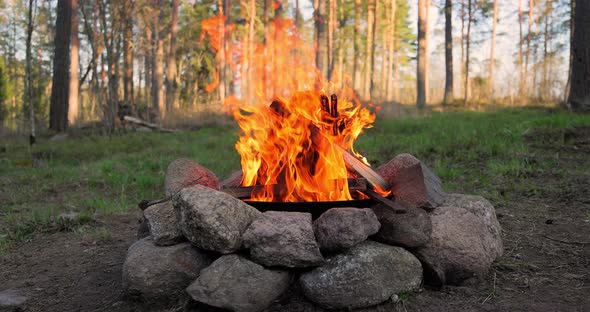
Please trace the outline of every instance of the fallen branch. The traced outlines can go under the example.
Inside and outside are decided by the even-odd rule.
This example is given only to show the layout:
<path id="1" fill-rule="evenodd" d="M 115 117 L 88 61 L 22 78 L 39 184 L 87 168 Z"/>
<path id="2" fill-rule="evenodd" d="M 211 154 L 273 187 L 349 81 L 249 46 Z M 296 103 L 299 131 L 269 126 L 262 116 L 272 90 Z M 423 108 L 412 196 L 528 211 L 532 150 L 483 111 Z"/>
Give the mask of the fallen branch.
<path id="1" fill-rule="evenodd" d="M 147 127 L 151 129 L 160 130 L 158 131 L 173 133 L 178 131 L 176 130 L 164 128 L 159 125 L 145 121 L 135 117 L 126 115 L 122 117 L 124 121 L 128 122 Z"/>

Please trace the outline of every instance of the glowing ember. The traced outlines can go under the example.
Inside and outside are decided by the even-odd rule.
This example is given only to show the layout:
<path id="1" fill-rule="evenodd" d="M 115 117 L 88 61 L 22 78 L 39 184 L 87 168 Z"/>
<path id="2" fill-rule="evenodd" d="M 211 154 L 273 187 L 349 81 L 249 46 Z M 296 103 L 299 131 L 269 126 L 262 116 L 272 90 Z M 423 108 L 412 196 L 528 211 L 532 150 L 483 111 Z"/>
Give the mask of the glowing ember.
<path id="1" fill-rule="evenodd" d="M 289 100 L 280 98 L 276 100 L 269 106 L 257 106 L 245 107 L 235 112 L 234 116 L 242 130 L 236 149 L 240 153 L 243 173 L 242 187 L 260 185 L 265 186 L 253 193 L 250 199 L 261 201 L 331 201 L 352 199 L 346 182 L 350 174 L 344 161 L 341 149 L 336 146 L 353 151 L 353 143 L 365 127 L 368 129 L 376 116 L 358 104 L 347 100 L 341 92 L 329 99 L 321 91 L 304 91 L 295 93 Z"/>

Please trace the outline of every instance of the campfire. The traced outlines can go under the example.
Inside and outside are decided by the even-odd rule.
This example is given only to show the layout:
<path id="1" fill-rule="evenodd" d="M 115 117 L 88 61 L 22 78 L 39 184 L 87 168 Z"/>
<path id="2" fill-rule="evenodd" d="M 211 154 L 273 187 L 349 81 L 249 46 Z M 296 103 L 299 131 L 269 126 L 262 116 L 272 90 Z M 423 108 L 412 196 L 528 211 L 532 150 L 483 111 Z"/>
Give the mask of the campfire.
<path id="1" fill-rule="evenodd" d="M 482 197 L 444 193 L 440 179 L 421 161 L 409 154 L 401 154 L 374 170 L 352 146 L 363 130 L 372 126 L 375 115 L 343 93 L 330 94 L 323 91 L 295 92 L 290 98 L 275 98 L 269 105 L 240 108 L 234 115 L 241 129 L 236 148 L 241 157 L 242 169 L 221 183 L 213 172 L 188 159 L 177 159 L 168 166 L 165 182 L 165 198 L 142 201 L 143 220 L 138 235 L 140 239 L 130 247 L 123 269 L 123 284 L 128 294 L 160 303 L 175 298 L 190 298 L 194 304 L 204 304 L 236 311 L 261 311 L 273 305 L 275 310 L 289 310 L 290 294 L 306 298 L 311 309 L 316 305 L 330 309 L 354 309 L 395 301 L 398 294 L 416 291 L 424 283 L 436 286 L 459 284 L 464 280 L 485 275 L 492 262 L 502 254 L 501 231 L 492 205 Z"/>
<path id="2" fill-rule="evenodd" d="M 243 200 L 262 211 L 273 210 L 294 210 L 311 212 L 315 217 L 330 208 L 343 207 L 366 207 L 377 201 L 398 213 L 406 211 L 386 197 L 391 194 L 389 183 L 370 167 L 365 157 L 354 151 L 354 142 L 363 131 L 372 125 L 376 115 L 360 105 L 335 94 L 328 97 L 324 91 L 304 91 L 295 93 L 290 99 L 276 99 L 268 106 L 251 106 L 235 111 L 234 116 L 242 131 L 235 147 L 241 157 L 242 170 L 229 179 L 221 183 L 221 191 Z"/>

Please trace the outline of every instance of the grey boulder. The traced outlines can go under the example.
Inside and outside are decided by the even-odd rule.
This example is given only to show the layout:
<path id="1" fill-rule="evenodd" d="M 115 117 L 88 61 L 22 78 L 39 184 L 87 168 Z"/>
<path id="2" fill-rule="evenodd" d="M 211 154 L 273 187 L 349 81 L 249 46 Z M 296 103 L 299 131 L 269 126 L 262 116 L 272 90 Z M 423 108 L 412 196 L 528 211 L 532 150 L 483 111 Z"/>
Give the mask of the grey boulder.
<path id="1" fill-rule="evenodd" d="M 207 266 L 214 260 L 212 256 L 196 249 L 188 243 L 183 243 L 167 247 L 156 246 L 150 238 L 145 238 L 134 243 L 128 250 L 127 256 L 123 266 L 123 286 L 128 294 L 142 297 L 147 300 L 173 299 L 182 296 L 186 287 L 199 276 L 200 271 Z"/>
<path id="2" fill-rule="evenodd" d="M 320 265 L 324 260 L 321 254 L 313 233 L 312 220 L 311 214 L 298 212 L 286 212 L 270 211 L 264 213 L 253 222 L 248 228 L 244 235 L 244 246 L 250 249 L 250 254 L 253 260 L 267 266 L 304 267 Z"/>
<path id="3" fill-rule="evenodd" d="M 171 162 L 167 169 L 165 179 L 165 192 L 166 196 L 171 196 L 175 194 L 185 187 L 196 185 L 202 185 L 218 190 L 220 186 L 219 184 L 219 180 L 216 175 L 206 168 L 191 160 L 184 158 L 180 158 Z"/>
<path id="4" fill-rule="evenodd" d="M 221 256 L 207 268 L 202 271 L 200 275 L 186 290 L 194 300 L 213 306 L 235 311 L 249 312 L 260 311 L 267 307 L 288 288 L 292 277 L 288 271 L 268 269 L 241 256 L 234 254 Z"/>
<path id="5" fill-rule="evenodd" d="M 181 230 L 184 236 L 196 246 L 203 249 L 215 251 L 226 254 L 238 250 L 242 244 L 242 236 L 246 229 L 258 215 L 262 215 L 259 211 L 238 199 L 227 194 L 201 185 L 196 185 L 183 189 L 173 197 L 173 205 L 177 214 Z"/>
<path id="6" fill-rule="evenodd" d="M 431 239 L 432 227 L 430 216 L 422 209 L 414 207 L 405 207 L 407 212 L 403 214 L 397 214 L 386 207 L 379 205 L 372 208 L 382 226 L 376 236 L 378 240 L 390 244 L 413 248 L 425 245 Z"/>
<path id="7" fill-rule="evenodd" d="M 328 259 L 326 264 L 301 275 L 300 282 L 304 295 L 311 301 L 325 308 L 332 309 L 349 309 L 366 307 L 382 303 L 398 293 L 411 291 L 419 288 L 422 280 L 422 268 L 420 262 L 410 253 L 402 248 L 369 241 L 366 241 Z"/>
<path id="8" fill-rule="evenodd" d="M 492 248 L 491 252 L 497 257 L 501 256 L 503 253 L 502 230 L 500 225 L 497 219 L 494 206 L 489 201 L 483 197 L 478 195 L 448 194 L 443 204 L 444 206 L 448 206 L 464 208 L 477 216 L 483 223 L 487 230 L 492 235 L 490 236 L 486 235 L 487 242 L 485 246 Z"/>
<path id="9" fill-rule="evenodd" d="M 149 226 L 149 230 L 153 240 L 156 245 L 164 246 L 173 245 L 180 242 L 184 239 L 178 223 L 177 216 L 171 201 L 168 201 L 151 206 L 144 210 L 144 215 L 148 222 Z"/>
<path id="10" fill-rule="evenodd" d="M 314 221 L 313 225 L 315 236 L 321 250 L 332 251 L 349 248 L 360 242 L 364 241 L 379 230 L 380 224 L 374 212 L 368 208 L 363 209 L 353 208 L 332 208 L 324 213 Z"/>
<path id="11" fill-rule="evenodd" d="M 432 226 L 432 239 L 425 245 L 418 248 L 414 251 L 425 267 L 426 275 L 426 282 L 431 285 L 440 286 L 444 284 L 459 285 L 465 280 L 474 277 L 480 277 L 486 274 L 492 263 L 502 252 L 502 242 L 499 236 L 500 230 L 497 223 L 490 229 L 482 215 L 476 215 L 466 208 L 453 206 L 441 206 L 431 214 Z"/>

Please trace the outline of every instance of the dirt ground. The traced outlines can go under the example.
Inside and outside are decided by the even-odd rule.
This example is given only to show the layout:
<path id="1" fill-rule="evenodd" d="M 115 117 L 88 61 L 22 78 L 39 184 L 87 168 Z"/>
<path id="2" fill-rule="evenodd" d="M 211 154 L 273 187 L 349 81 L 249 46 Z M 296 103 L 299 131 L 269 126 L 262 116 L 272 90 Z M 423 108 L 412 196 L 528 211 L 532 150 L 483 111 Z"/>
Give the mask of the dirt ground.
<path id="1" fill-rule="evenodd" d="M 505 250 L 503 256 L 496 261 L 487 277 L 480 281 L 469 281 L 461 287 L 446 286 L 439 290 L 426 288 L 404 297 L 397 303 L 390 302 L 365 311 L 590 311 L 590 171 L 590 127 L 584 127 L 563 135 L 568 144 L 555 148 L 541 140 L 530 141 L 537 157 L 557 157 L 557 165 L 563 168 L 566 174 L 559 176 L 540 173 L 528 179 L 541 188 L 507 189 L 501 200 L 494 202 L 499 220 L 503 228 Z M 128 300 L 121 293 L 121 270 L 127 249 L 135 240 L 139 211 L 127 215 L 101 218 L 94 224 L 72 232 L 62 232 L 37 235 L 33 240 L 16 245 L 0 256 L 0 289 L 18 289 L 27 299 L 20 309 L 26 311 L 112 311 L 181 310 L 159 308 Z M 270 310 L 275 311 L 318 311 L 299 295 L 279 300 Z M 210 310 L 205 308 L 193 307 L 193 310 Z M 504 193 L 503 187 L 499 186 L 500 195 Z M 544 133 L 548 138 L 554 133 Z"/>

